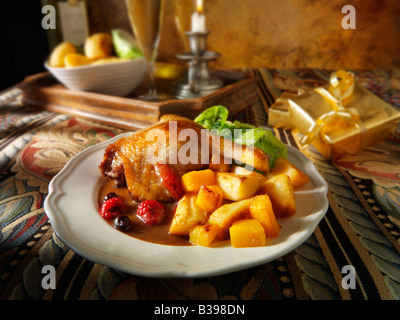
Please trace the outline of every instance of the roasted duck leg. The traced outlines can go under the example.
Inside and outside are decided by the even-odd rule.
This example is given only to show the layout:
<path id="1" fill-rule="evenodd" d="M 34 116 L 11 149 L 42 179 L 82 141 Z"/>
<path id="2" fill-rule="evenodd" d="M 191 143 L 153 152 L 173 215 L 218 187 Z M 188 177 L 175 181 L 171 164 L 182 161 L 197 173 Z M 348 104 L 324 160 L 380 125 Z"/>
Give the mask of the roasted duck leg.
<path id="1" fill-rule="evenodd" d="M 99 166 L 101 173 L 105 176 L 115 180 L 116 186 L 126 185 L 133 200 L 140 201 L 151 199 L 166 202 L 178 200 L 181 195 L 180 178 L 186 172 L 208 168 L 211 156 L 216 153 L 220 154 L 222 158 L 233 159 L 249 165 L 261 171 L 268 172 L 268 156 L 256 148 L 249 148 L 235 144 L 230 140 L 212 134 L 191 120 L 176 115 L 164 115 L 158 123 L 148 128 L 140 130 L 120 139 L 106 148 L 102 161 Z M 226 150 L 232 151 L 227 154 Z"/>

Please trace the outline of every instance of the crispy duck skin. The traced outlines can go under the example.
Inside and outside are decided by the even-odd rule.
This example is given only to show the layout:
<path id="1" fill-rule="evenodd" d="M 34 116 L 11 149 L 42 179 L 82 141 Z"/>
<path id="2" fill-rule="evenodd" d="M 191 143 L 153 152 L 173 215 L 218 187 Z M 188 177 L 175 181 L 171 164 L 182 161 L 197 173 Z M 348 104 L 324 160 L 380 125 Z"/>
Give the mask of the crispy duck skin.
<path id="1" fill-rule="evenodd" d="M 152 199 L 164 202 L 171 202 L 176 200 L 163 183 L 155 168 L 156 162 L 165 163 L 180 176 L 190 171 L 208 168 L 210 158 L 213 153 L 219 153 L 223 156 L 225 144 L 234 145 L 232 156 L 234 160 L 249 164 L 258 170 L 268 172 L 268 157 L 260 150 L 256 148 L 248 148 L 234 144 L 229 140 L 211 134 L 201 126 L 186 118 L 174 115 L 165 115 L 154 125 L 135 132 L 128 136 L 123 137 L 114 143 L 107 146 L 102 161 L 99 166 L 101 173 L 105 176 L 115 180 L 116 186 L 126 185 L 133 200 L 140 201 Z M 174 134 L 170 125 L 171 120 L 175 126 L 175 133 L 177 137 L 182 130 L 186 129 L 197 134 L 197 139 L 191 140 L 189 136 L 185 141 L 180 141 L 173 136 L 170 140 L 170 134 Z M 186 153 L 188 146 L 190 140 L 189 150 L 196 150 L 197 154 L 189 156 L 194 162 L 182 163 L 179 155 L 180 150 Z M 207 139 L 206 150 L 201 141 L 203 131 Z M 161 133 L 166 139 L 151 138 L 153 134 Z M 164 154 L 158 150 L 165 150 Z M 186 147 L 181 150 L 182 145 Z"/>

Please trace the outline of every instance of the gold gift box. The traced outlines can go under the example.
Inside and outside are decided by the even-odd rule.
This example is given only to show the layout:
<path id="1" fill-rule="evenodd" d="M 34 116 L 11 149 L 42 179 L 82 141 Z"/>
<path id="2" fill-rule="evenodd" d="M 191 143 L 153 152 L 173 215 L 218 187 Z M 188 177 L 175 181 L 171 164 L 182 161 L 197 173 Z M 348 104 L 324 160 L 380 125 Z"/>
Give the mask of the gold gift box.
<path id="1" fill-rule="evenodd" d="M 292 123 L 290 122 L 289 111 L 289 104 L 288 100 L 297 96 L 297 95 L 289 93 L 283 93 L 268 110 L 268 125 L 272 127 L 287 129 L 287 130 L 292 129 Z"/>
<path id="2" fill-rule="evenodd" d="M 366 147 L 384 140 L 391 136 L 396 125 L 400 118 L 400 113 L 394 108 L 366 89 L 354 83 L 351 95 L 345 99 L 343 103 L 344 111 L 351 110 L 356 110 L 358 121 L 353 123 L 339 120 L 334 121 L 323 128 L 323 132 L 313 135 L 309 141 L 327 160 L 334 161 L 347 154 L 354 154 Z M 332 112 L 332 103 L 325 97 L 319 93 L 318 88 L 294 97 L 284 96 L 271 107 L 269 113 L 269 124 L 273 126 L 280 127 L 287 129 L 295 129 L 304 135 L 308 135 L 321 117 Z M 329 90 L 329 84 L 321 88 Z"/>

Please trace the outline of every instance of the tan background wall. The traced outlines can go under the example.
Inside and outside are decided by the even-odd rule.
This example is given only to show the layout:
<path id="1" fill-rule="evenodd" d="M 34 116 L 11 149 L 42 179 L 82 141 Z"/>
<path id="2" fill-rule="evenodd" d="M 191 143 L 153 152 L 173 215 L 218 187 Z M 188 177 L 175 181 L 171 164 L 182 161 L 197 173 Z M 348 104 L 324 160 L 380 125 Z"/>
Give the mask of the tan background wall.
<path id="1" fill-rule="evenodd" d="M 344 68 L 364 69 L 373 68 L 389 69 L 400 68 L 400 0 L 327 0 L 323 1 L 317 0 L 205 0 L 205 10 L 207 21 L 207 27 L 211 32 L 208 41 L 209 50 L 216 51 L 222 55 L 216 63 L 215 67 L 257 67 L 280 68 L 310 67 L 331 69 Z M 193 3 L 189 0 L 166 0 L 165 13 L 159 53 L 159 61 L 181 62 L 175 58 L 175 54 L 186 51 L 186 37 L 179 34 L 175 19 L 176 11 L 173 3 L 178 4 L 187 11 L 187 28 L 190 28 L 190 15 Z M 125 4 L 123 0 L 87 0 L 90 28 L 91 33 L 118 27 L 131 31 L 125 11 Z M 356 8 L 356 30 L 343 30 L 341 23 L 343 16 L 342 7 L 349 4 Z"/>

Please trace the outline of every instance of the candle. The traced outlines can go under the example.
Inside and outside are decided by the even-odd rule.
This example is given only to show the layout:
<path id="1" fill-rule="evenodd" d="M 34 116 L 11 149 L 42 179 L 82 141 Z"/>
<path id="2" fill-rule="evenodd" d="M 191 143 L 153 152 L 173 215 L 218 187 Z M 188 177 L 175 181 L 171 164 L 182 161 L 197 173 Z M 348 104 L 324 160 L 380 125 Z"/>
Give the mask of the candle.
<path id="1" fill-rule="evenodd" d="M 204 32 L 206 31 L 205 24 L 205 16 L 203 12 L 203 1 L 201 0 L 197 0 L 196 3 L 196 12 L 193 13 L 191 19 L 191 27 L 192 27 L 191 31 L 194 32 Z"/>

